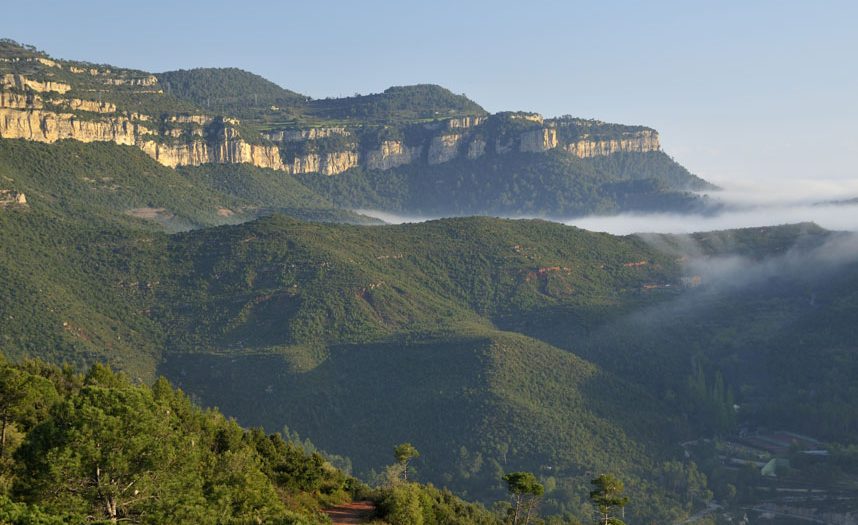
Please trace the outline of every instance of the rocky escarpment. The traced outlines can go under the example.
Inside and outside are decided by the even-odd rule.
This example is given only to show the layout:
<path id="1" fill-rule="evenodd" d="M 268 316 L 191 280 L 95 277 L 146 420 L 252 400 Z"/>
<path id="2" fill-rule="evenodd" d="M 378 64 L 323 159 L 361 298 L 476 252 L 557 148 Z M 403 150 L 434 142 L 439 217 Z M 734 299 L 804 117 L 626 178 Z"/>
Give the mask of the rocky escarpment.
<path id="1" fill-rule="evenodd" d="M 54 92 L 64 94 L 72 89 L 70 84 L 48 80 L 38 80 L 32 79 L 20 74 L 13 74 L 9 73 L 3 75 L 0 79 L 0 87 L 16 89 L 20 91 L 28 91 L 41 93 L 48 92 Z"/>
<path id="2" fill-rule="evenodd" d="M 556 148 L 558 143 L 557 138 L 557 130 L 553 128 L 540 128 L 535 130 L 522 133 L 520 137 L 520 144 L 519 148 L 521 152 L 534 153 L 541 153 Z"/>
<path id="3" fill-rule="evenodd" d="M 30 109 L 0 108 L 0 138 L 15 138 L 50 143 L 66 139 L 88 142 L 111 142 L 123 145 L 137 146 L 158 162 L 169 167 L 210 163 L 250 163 L 260 167 L 282 170 L 286 169 L 276 146 L 250 143 L 242 139 L 238 131 L 222 124 L 222 120 L 210 118 L 208 124 L 189 131 L 175 128 L 162 132 L 128 116 L 118 115 L 102 119 L 82 118 L 79 114 Z"/>
<path id="4" fill-rule="evenodd" d="M 583 159 L 626 152 L 643 153 L 660 150 L 658 135 L 653 129 L 636 126 L 623 126 L 567 117 L 556 119 L 545 119 L 540 115 L 532 113 L 504 113 L 485 117 L 460 117 L 413 125 L 404 130 L 404 138 L 368 139 L 362 135 L 363 129 L 331 128 L 310 128 L 267 132 L 265 137 L 277 141 L 292 160 L 287 163 L 287 170 L 294 174 L 315 172 L 331 175 L 359 166 L 373 170 L 385 170 L 416 163 L 439 165 L 461 158 L 472 160 L 488 155 L 505 155 L 514 153 L 541 154 L 555 149 Z M 324 154 L 315 151 L 326 150 Z"/>
<path id="5" fill-rule="evenodd" d="M 583 159 L 625 152 L 642 153 L 659 150 L 658 134 L 650 128 L 622 126 L 571 118 L 547 119 L 536 113 L 510 112 L 486 116 L 481 114 L 387 124 L 331 121 L 331 125 L 286 127 L 259 133 L 243 126 L 237 119 L 194 113 L 163 110 L 173 108 L 157 77 L 144 72 L 56 60 L 22 51 L 20 56 L 0 57 L 0 137 L 47 142 L 70 139 L 85 142 L 105 141 L 137 147 L 158 162 L 170 167 L 211 163 L 245 163 L 295 174 L 316 173 L 333 176 L 357 167 L 382 171 L 415 164 L 437 166 L 460 159 L 473 160 L 492 155 L 539 154 L 556 151 Z"/>
<path id="6" fill-rule="evenodd" d="M 574 119 L 545 119 L 535 114 L 503 114 L 487 117 L 463 117 L 411 126 L 409 138 L 383 139 L 372 141 L 361 140 L 360 131 L 343 127 L 290 129 L 267 132 L 262 140 L 248 141 L 239 130 L 241 123 L 235 119 L 202 115 L 152 115 L 120 111 L 114 103 L 90 100 L 64 95 L 67 86 L 57 82 L 33 81 L 21 75 L 4 75 L 0 88 L 0 137 L 47 142 L 69 139 L 85 142 L 106 141 L 138 147 L 158 162 L 169 167 L 210 163 L 248 163 L 293 174 L 317 173 L 335 175 L 359 166 L 374 170 L 385 170 L 416 163 L 439 165 L 461 158 L 473 160 L 489 154 L 504 155 L 514 152 L 536 154 L 558 149 L 582 159 L 624 152 L 647 152 L 660 150 L 658 134 L 652 129 L 622 127 Z M 140 85 L 153 87 L 145 78 Z"/>
<path id="7" fill-rule="evenodd" d="M 283 169 L 291 174 L 318 173 L 326 175 L 335 175 L 346 171 L 359 165 L 357 151 L 353 150 L 338 151 L 323 153 L 307 153 L 303 155 L 295 156 Z"/>
<path id="8" fill-rule="evenodd" d="M 407 146 L 402 141 L 386 140 L 381 143 L 377 149 L 371 149 L 366 151 L 364 161 L 367 168 L 375 170 L 388 170 L 399 166 L 413 163 L 419 161 L 422 155 L 423 150 L 422 146 Z"/>
<path id="9" fill-rule="evenodd" d="M 15 138 L 49 143 L 67 139 L 85 142 L 110 142 L 138 147 L 161 164 L 171 167 L 209 163 L 250 163 L 260 167 L 289 171 L 281 159 L 279 148 L 271 144 L 251 143 L 243 138 L 237 128 L 241 124 L 234 119 L 201 115 L 166 115 L 158 117 L 132 112 L 120 112 L 113 103 L 61 96 L 67 91 L 62 86 L 59 91 L 52 90 L 59 84 L 50 82 L 34 82 L 20 75 L 4 75 L 0 89 L 0 138 Z M 138 85 L 152 87 L 151 80 L 143 78 Z M 40 88 L 37 92 L 33 86 Z"/>
<path id="10" fill-rule="evenodd" d="M 651 130 L 638 131 L 640 132 L 629 133 L 622 137 L 609 139 L 585 138 L 566 144 L 563 148 L 568 152 L 580 158 L 588 158 L 609 155 L 622 152 L 635 152 L 642 153 L 659 150 L 660 146 L 658 134 Z"/>

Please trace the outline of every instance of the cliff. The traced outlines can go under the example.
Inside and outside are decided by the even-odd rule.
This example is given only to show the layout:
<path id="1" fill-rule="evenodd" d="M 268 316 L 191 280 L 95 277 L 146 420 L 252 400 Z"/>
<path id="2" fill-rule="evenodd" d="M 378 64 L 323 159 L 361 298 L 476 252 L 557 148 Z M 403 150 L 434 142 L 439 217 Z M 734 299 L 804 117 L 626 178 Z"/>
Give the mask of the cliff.
<path id="1" fill-rule="evenodd" d="M 658 134 L 651 130 L 630 133 L 622 138 L 610 139 L 585 138 L 563 145 L 566 151 L 580 158 L 586 158 L 611 155 L 615 153 L 626 152 L 633 152 L 642 153 L 660 150 L 660 146 Z"/>
<path id="2" fill-rule="evenodd" d="M 622 126 L 566 117 L 547 120 L 537 113 L 507 112 L 490 115 L 466 98 L 433 85 L 396 87 L 376 95 L 313 101 L 246 72 L 235 70 L 195 70 L 157 76 L 145 72 L 53 59 L 23 47 L 0 59 L 0 138 L 14 138 L 48 143 L 66 139 L 84 142 L 105 141 L 137 147 L 158 162 L 169 167 L 210 163 L 247 163 L 292 174 L 316 173 L 334 176 L 355 167 L 383 171 L 413 164 L 440 165 L 459 159 L 472 160 L 489 155 L 536 154 L 557 151 L 583 159 L 625 152 L 643 153 L 660 150 L 658 134 L 649 128 Z M 232 117 L 210 115 L 205 109 L 176 100 L 172 92 L 206 104 L 216 95 L 221 106 L 238 107 L 249 125 Z M 230 98 L 232 91 L 240 93 L 247 82 L 266 95 L 258 108 L 257 95 L 237 103 Z M 230 79 L 228 94 L 213 88 L 211 80 Z M 309 110 L 315 124 L 302 126 L 301 113 Z M 373 118 L 363 121 L 353 116 L 365 113 Z M 288 126 L 271 125 L 287 117 Z M 386 114 L 392 120 L 376 121 Z"/>
<path id="3" fill-rule="evenodd" d="M 399 166 L 413 163 L 419 161 L 423 150 L 422 146 L 407 146 L 402 141 L 386 140 L 381 143 L 377 149 L 368 150 L 365 154 L 365 164 L 368 169 L 379 170 L 388 170 Z"/>
<path id="4" fill-rule="evenodd" d="M 400 139 L 370 137 L 364 128 L 324 127 L 267 131 L 263 136 L 277 143 L 290 160 L 285 169 L 293 174 L 314 173 L 334 175 L 357 166 L 381 171 L 416 163 L 439 165 L 461 158 L 473 160 L 488 154 L 505 155 L 515 153 L 541 154 L 553 150 L 558 150 L 583 159 L 627 152 L 640 153 L 660 151 L 658 132 L 648 128 L 615 125 L 579 119 L 544 119 L 541 115 L 530 113 L 509 113 L 480 117 L 460 117 L 413 125 L 402 130 Z"/>
<path id="5" fill-rule="evenodd" d="M 359 166 L 374 170 L 386 170 L 422 161 L 432 165 L 442 164 L 461 157 L 472 160 L 489 153 L 504 155 L 516 150 L 523 153 L 542 153 L 559 148 L 579 158 L 588 158 L 624 152 L 647 152 L 660 150 L 658 134 L 651 130 L 627 133 L 617 139 L 583 135 L 579 140 L 562 143 L 555 128 L 542 127 L 515 135 L 502 135 L 489 143 L 481 133 L 445 133 L 428 137 L 426 144 L 408 144 L 400 140 L 384 140 L 375 147 L 360 150 L 352 144 L 336 151 L 288 154 L 288 143 L 313 143 L 316 139 L 300 141 L 299 137 L 329 137 L 331 133 L 310 129 L 268 135 L 283 137 L 282 143 L 254 143 L 244 140 L 237 128 L 240 124 L 237 120 L 200 116 L 170 117 L 155 121 L 147 116 L 117 113 L 113 105 L 80 99 L 52 100 L 52 104 L 68 106 L 69 112 L 46 110 L 40 98 L 21 94 L 1 93 L 0 101 L 0 138 L 16 138 L 48 143 L 68 139 L 84 142 L 105 141 L 138 147 L 158 162 L 169 167 L 210 163 L 245 163 L 295 174 L 315 173 L 335 175 Z M 87 117 L 80 112 L 94 114 Z"/>
<path id="6" fill-rule="evenodd" d="M 165 166 L 196 165 L 207 163 L 250 163 L 260 167 L 283 170 L 284 166 L 277 146 L 250 143 L 242 139 L 237 130 L 224 125 L 222 120 L 205 117 L 206 124 L 195 127 L 190 132 L 177 128 L 166 128 L 164 132 L 123 114 L 99 119 L 84 118 L 75 113 L 65 113 L 36 109 L 20 109 L 13 107 L 2 107 L 0 111 L 0 138 L 16 138 L 48 143 L 68 139 L 84 142 L 108 141 L 123 145 L 137 146 L 154 159 Z"/>
<path id="7" fill-rule="evenodd" d="M 61 96 L 71 90 L 67 84 L 32 80 L 20 74 L 5 74 L 0 79 L 0 138 L 22 139 L 49 143 L 66 139 L 88 142 L 104 141 L 138 147 L 161 164 L 171 167 L 209 163 L 248 163 L 261 167 L 287 171 L 281 158 L 279 148 L 271 144 L 251 143 L 243 138 L 237 128 L 241 123 L 235 119 L 202 115 L 163 115 L 159 117 L 134 112 L 120 111 L 114 103 Z M 136 79 L 109 79 L 109 84 L 151 87 L 158 85 L 154 76 Z"/>

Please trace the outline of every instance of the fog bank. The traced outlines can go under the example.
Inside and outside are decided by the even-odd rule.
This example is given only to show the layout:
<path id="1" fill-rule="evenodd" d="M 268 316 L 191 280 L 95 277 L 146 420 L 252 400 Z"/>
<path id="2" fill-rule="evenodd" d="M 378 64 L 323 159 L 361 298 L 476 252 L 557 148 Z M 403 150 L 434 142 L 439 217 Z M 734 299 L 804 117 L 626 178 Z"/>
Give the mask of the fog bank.
<path id="1" fill-rule="evenodd" d="M 850 205 L 779 205 L 759 205 L 751 207 L 727 209 L 717 214 L 710 215 L 663 213 L 631 213 L 607 216 L 589 216 L 553 221 L 593 231 L 622 235 L 636 233 L 685 233 L 742 228 L 770 226 L 802 222 L 813 222 L 826 229 L 842 231 L 858 231 L 858 204 Z M 358 213 L 379 219 L 389 224 L 415 223 L 440 218 L 417 215 L 398 214 L 373 210 L 353 210 Z M 535 217 L 505 217 L 509 218 L 537 218 Z"/>
<path id="2" fill-rule="evenodd" d="M 620 235 L 643 232 L 666 233 L 684 233 L 777 225 L 804 222 L 813 222 L 826 229 L 846 231 L 858 231 L 858 205 L 775 205 L 729 210 L 710 216 L 692 214 L 624 214 L 612 216 L 591 216 L 571 219 L 561 222 L 592 231 L 605 232 Z"/>

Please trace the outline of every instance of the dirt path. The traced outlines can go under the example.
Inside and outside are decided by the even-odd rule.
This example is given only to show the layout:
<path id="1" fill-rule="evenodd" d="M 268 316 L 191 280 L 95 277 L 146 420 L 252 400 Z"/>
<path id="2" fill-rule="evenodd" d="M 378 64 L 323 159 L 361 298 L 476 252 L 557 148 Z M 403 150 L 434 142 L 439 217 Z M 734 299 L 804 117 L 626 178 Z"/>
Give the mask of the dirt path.
<path id="1" fill-rule="evenodd" d="M 359 501 L 330 508 L 325 511 L 332 520 L 334 525 L 343 525 L 367 523 L 375 512 L 375 505 L 369 501 Z"/>

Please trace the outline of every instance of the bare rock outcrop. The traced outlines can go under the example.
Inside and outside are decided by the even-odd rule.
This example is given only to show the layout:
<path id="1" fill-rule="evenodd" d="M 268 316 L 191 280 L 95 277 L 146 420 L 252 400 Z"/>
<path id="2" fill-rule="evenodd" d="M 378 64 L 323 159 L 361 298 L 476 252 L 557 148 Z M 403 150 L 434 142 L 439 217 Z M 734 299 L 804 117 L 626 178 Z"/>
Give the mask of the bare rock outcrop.
<path id="1" fill-rule="evenodd" d="M 558 143 L 557 136 L 557 130 L 553 128 L 542 128 L 525 132 L 521 134 L 519 150 L 522 152 L 535 153 L 541 153 L 557 147 Z"/>
<path id="2" fill-rule="evenodd" d="M 18 206 L 27 206 L 27 199 L 24 193 L 8 189 L 0 189 L 0 208 Z"/>
<path id="3" fill-rule="evenodd" d="M 367 168 L 377 170 L 385 170 L 394 168 L 402 165 L 409 164 L 419 161 L 422 153 L 422 146 L 407 146 L 401 141 L 383 141 L 377 149 L 368 150 L 364 156 L 364 161 Z"/>
<path id="4" fill-rule="evenodd" d="M 580 158 L 588 158 L 611 155 L 615 153 L 624 152 L 646 153 L 660 150 L 659 136 L 656 132 L 649 130 L 629 133 L 620 138 L 603 139 L 586 137 L 565 145 L 564 150 Z"/>
<path id="5" fill-rule="evenodd" d="M 428 164 L 433 165 L 450 161 L 459 156 L 460 146 L 465 135 L 459 134 L 443 134 L 438 136 L 433 137 L 430 143 L 428 151 Z"/>

